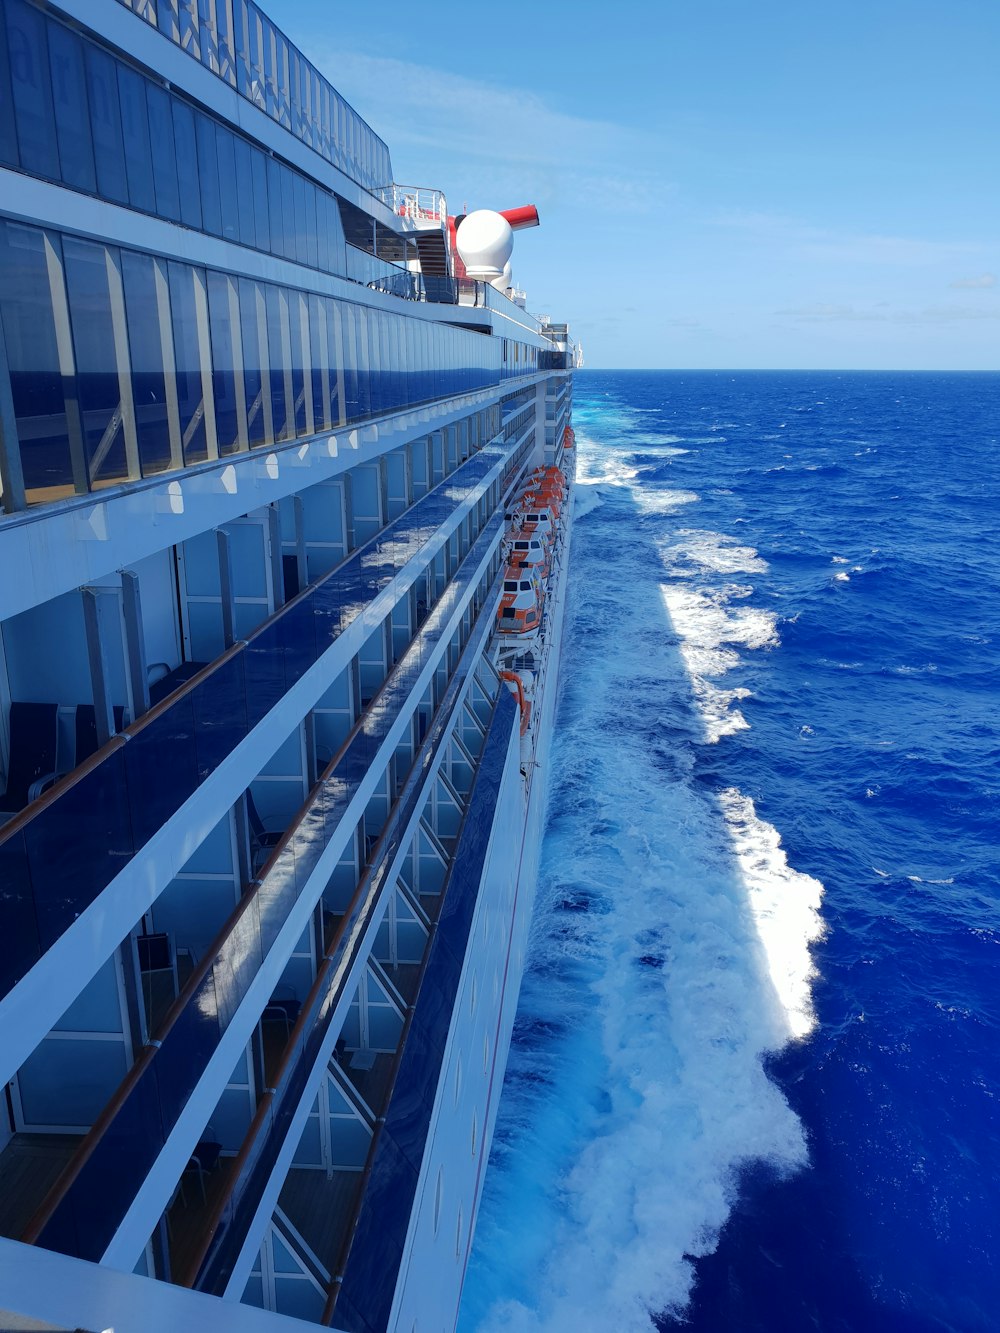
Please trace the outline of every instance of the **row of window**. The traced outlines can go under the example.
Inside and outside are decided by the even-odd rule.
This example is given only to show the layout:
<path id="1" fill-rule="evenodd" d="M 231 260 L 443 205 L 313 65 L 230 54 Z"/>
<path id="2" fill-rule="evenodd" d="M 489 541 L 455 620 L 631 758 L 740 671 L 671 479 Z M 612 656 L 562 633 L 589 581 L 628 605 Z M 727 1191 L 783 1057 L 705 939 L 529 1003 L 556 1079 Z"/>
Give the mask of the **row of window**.
<path id="1" fill-rule="evenodd" d="M 364 187 L 372 191 L 393 181 L 388 147 L 251 0 L 148 0 L 119 0 L 276 121 Z"/>
<path id="2" fill-rule="evenodd" d="M 305 436 L 427 401 L 497 384 L 501 377 L 500 340 L 452 326 L 413 319 L 332 298 L 0 220 L 0 316 L 6 347 L 26 502 L 42 502 Z M 535 365 L 536 349 L 522 346 L 516 373 L 525 374 Z"/>
<path id="3" fill-rule="evenodd" d="M 336 197 L 134 69 L 23 0 L 0 0 L 0 161 L 84 192 L 304 264 L 340 274 L 348 273 L 344 232 Z"/>

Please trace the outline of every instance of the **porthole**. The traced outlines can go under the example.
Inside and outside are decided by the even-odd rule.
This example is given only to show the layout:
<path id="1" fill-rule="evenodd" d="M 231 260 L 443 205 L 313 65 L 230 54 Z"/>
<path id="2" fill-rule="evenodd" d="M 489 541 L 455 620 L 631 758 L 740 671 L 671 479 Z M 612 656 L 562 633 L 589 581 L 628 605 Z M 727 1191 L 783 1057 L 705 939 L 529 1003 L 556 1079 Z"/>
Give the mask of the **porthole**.
<path id="1" fill-rule="evenodd" d="M 477 1115 L 474 1111 L 472 1119 L 471 1140 L 471 1148 L 472 1156 L 475 1158 L 478 1144 L 478 1122 Z"/>
<path id="2" fill-rule="evenodd" d="M 454 1086 L 454 1100 L 456 1107 L 459 1101 L 462 1083 L 462 1065 L 461 1056 L 457 1057 L 456 1064 Z"/>
<path id="3" fill-rule="evenodd" d="M 461 1252 L 463 1228 L 463 1216 L 461 1208 L 459 1208 L 457 1219 L 456 1234 L 455 1257 L 458 1262 L 461 1258 Z"/>
<path id="4" fill-rule="evenodd" d="M 477 974 L 474 973 L 471 980 L 470 993 L 470 1013 L 474 1014 L 476 1009 L 478 989 Z"/>
<path id="5" fill-rule="evenodd" d="M 489 1036 L 486 1034 L 483 1041 L 483 1063 L 484 1073 L 488 1072 L 489 1060 Z"/>

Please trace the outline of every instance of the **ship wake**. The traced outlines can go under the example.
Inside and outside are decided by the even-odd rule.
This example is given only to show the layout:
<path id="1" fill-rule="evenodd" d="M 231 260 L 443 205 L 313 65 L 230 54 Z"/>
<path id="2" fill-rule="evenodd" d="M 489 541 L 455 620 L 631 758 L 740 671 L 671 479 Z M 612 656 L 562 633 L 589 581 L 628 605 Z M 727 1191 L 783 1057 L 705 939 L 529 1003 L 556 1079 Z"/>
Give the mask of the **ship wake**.
<path id="1" fill-rule="evenodd" d="M 802 1168 L 808 1157 L 802 1126 L 764 1069 L 765 1055 L 807 1035 L 812 1025 L 810 946 L 821 932 L 819 883 L 789 867 L 776 830 L 760 819 L 747 795 L 703 781 L 697 761 L 703 747 L 746 725 L 738 706 L 747 693 L 721 680 L 747 654 L 777 643 L 773 619 L 745 605 L 757 554 L 721 537 L 681 528 L 698 497 L 650 487 L 625 454 L 589 446 L 581 429 L 581 490 L 601 499 L 581 505 L 572 561 L 563 691 L 550 773 L 550 808 L 528 961 L 462 1316 L 463 1331 L 653 1330 L 658 1316 L 681 1313 L 692 1289 L 694 1258 L 712 1250 L 732 1205 L 741 1167 L 764 1160 L 780 1176 Z"/>

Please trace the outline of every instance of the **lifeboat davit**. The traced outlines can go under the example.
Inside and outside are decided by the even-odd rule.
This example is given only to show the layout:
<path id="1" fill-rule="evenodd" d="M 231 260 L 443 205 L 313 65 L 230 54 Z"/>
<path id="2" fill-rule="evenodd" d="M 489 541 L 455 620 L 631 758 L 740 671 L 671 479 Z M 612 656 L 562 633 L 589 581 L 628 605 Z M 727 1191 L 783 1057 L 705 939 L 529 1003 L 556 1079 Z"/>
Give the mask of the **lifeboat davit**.
<path id="1" fill-rule="evenodd" d="M 510 685 L 512 691 L 518 699 L 520 714 L 520 737 L 524 737 L 529 729 L 530 723 L 532 703 L 525 689 L 525 684 L 520 676 L 513 672 L 504 670 L 499 673 L 501 678 Z"/>

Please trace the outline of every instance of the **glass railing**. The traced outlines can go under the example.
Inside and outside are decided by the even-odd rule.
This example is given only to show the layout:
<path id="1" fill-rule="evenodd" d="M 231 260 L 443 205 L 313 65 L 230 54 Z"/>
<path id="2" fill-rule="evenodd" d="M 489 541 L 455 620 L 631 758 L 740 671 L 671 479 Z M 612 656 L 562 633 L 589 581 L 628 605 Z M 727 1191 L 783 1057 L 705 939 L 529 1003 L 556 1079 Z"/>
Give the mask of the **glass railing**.
<path id="1" fill-rule="evenodd" d="M 119 0 L 123 4 L 278 123 L 367 190 L 373 193 L 393 179 L 387 145 L 252 0 L 155 0 Z"/>
<path id="2" fill-rule="evenodd" d="M 372 858 L 325 958 L 287 1045 L 273 1086 L 265 1095 L 229 1179 L 227 1193 L 216 1206 L 203 1231 L 202 1242 L 186 1273 L 177 1274 L 178 1282 L 221 1295 L 226 1286 L 295 1115 L 307 1091 L 307 1081 L 324 1047 L 330 1045 L 328 1034 L 366 930 L 382 904 L 385 890 L 391 886 L 387 873 L 408 837 L 427 796 L 427 779 L 443 739 L 449 733 L 455 707 L 480 659 L 483 646 L 493 627 L 492 609 L 503 573 L 501 569 L 482 601 L 478 616 L 449 685 L 372 854 Z M 468 558 L 478 562 L 474 547 Z M 497 518 L 488 526 L 496 532 Z"/>
<path id="3" fill-rule="evenodd" d="M 487 445 L 342 564 L 300 594 L 255 631 L 110 742 L 92 758 L 0 829 L 0 995 L 8 993 L 141 849 L 371 603 L 395 583 L 390 600 L 394 604 L 418 576 L 412 563 L 450 518 L 481 493 L 488 478 L 510 460 L 511 445 L 500 441 Z"/>
<path id="4" fill-rule="evenodd" d="M 422 275 L 418 272 L 413 272 L 399 265 L 379 258 L 349 243 L 346 248 L 346 277 L 365 286 L 407 300 L 426 300 Z"/>
<path id="5" fill-rule="evenodd" d="M 406 711 L 415 712 L 424 690 L 417 683 L 455 631 L 454 616 L 481 577 L 480 563 L 499 539 L 503 525 L 502 507 L 487 523 L 396 667 L 320 780 L 261 875 L 241 901 L 214 951 L 202 960 L 110 1104 L 79 1150 L 76 1158 L 34 1218 L 24 1239 L 95 1262 L 100 1260 L 269 955 L 285 928 L 294 905 L 306 900 L 310 912 L 323 888 L 315 873 L 331 839 L 365 810 L 357 799 L 368 771 L 388 758 L 398 741 L 396 724 Z M 334 967 L 343 981 L 375 905 L 356 898 L 339 929 Z M 287 947 L 302 933 L 299 923 Z"/>
<path id="6" fill-rule="evenodd" d="M 435 930 L 428 945 L 416 1005 L 408 1017 L 385 1111 L 376 1123 L 365 1166 L 361 1201 L 346 1227 L 347 1239 L 332 1271 L 344 1279 L 331 1287 L 322 1322 L 335 1325 L 338 1299 L 360 1316 L 356 1326 L 385 1329 L 418 1183 L 418 1165 L 423 1156 L 444 1061 L 451 1016 L 454 1011 L 495 820 L 518 709 L 512 694 L 505 687 L 499 694 L 483 748 Z"/>

